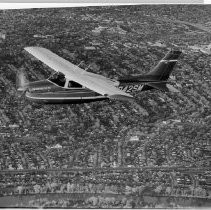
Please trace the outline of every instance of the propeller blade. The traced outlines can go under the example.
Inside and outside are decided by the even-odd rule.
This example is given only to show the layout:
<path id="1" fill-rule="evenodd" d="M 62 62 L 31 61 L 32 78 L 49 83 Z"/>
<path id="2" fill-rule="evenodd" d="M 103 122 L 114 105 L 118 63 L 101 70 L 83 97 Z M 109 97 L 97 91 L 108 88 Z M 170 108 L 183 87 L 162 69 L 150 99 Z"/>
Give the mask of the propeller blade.
<path id="1" fill-rule="evenodd" d="M 21 92 L 26 90 L 27 88 L 27 84 L 28 82 L 25 75 L 23 71 L 21 71 L 17 74 L 16 83 L 16 84 L 18 91 L 22 91 Z"/>

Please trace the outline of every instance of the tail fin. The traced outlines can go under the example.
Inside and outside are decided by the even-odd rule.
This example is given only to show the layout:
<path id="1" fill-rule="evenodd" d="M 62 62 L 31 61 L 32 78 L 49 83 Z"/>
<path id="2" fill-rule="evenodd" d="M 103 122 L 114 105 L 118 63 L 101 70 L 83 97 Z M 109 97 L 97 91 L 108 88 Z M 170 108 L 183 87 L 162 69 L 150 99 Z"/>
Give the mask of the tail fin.
<path id="1" fill-rule="evenodd" d="M 162 60 L 156 65 L 154 69 L 147 74 L 148 75 L 155 76 L 159 79 L 158 80 L 164 81 L 168 80 L 169 77 L 178 59 L 182 52 L 177 50 L 173 50 L 169 52 L 168 52 Z"/>

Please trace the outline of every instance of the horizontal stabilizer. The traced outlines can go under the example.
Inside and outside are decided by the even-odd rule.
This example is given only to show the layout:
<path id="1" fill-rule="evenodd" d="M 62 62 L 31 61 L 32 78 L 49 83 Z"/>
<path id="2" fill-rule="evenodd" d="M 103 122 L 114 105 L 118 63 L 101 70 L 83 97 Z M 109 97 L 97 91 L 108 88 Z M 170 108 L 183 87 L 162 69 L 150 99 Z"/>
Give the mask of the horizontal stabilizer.
<path id="1" fill-rule="evenodd" d="M 172 86 L 173 85 L 168 84 L 166 85 L 170 92 L 175 92 L 179 93 L 180 91 Z"/>
<path id="2" fill-rule="evenodd" d="M 169 92 L 181 92 L 175 88 L 171 85 L 164 83 L 147 83 L 147 85 L 151 87 L 162 91 Z"/>
<path id="3" fill-rule="evenodd" d="M 133 97 L 129 97 L 124 95 L 112 95 L 108 96 L 110 99 L 114 99 L 122 101 L 128 101 L 133 102 L 134 100 L 134 98 Z"/>

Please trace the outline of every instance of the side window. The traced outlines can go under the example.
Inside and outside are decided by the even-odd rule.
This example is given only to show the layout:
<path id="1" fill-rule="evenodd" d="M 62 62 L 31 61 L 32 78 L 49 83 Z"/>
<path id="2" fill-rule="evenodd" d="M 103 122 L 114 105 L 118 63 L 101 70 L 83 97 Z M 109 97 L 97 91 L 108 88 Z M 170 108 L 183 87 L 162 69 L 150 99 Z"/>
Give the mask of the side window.
<path id="1" fill-rule="evenodd" d="M 80 84 L 73 81 L 69 81 L 68 86 L 68 88 L 82 88 L 82 84 L 81 86 Z"/>

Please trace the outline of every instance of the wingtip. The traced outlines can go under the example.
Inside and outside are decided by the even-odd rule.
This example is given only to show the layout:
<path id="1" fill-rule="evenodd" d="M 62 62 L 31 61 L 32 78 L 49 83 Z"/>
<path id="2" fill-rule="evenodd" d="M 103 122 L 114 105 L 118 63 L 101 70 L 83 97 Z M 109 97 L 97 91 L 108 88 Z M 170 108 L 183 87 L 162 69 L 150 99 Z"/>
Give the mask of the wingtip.
<path id="1" fill-rule="evenodd" d="M 29 52 L 36 49 L 42 49 L 43 51 L 43 49 L 47 50 L 48 49 L 38 46 L 30 46 L 26 47 L 23 49 Z"/>
<path id="2" fill-rule="evenodd" d="M 29 47 L 25 47 L 24 50 L 30 53 L 32 52 L 30 51 L 32 51 L 36 48 L 32 46 L 27 46 Z"/>
<path id="3" fill-rule="evenodd" d="M 26 50 L 36 48 L 33 46 L 28 46 L 23 48 Z"/>

